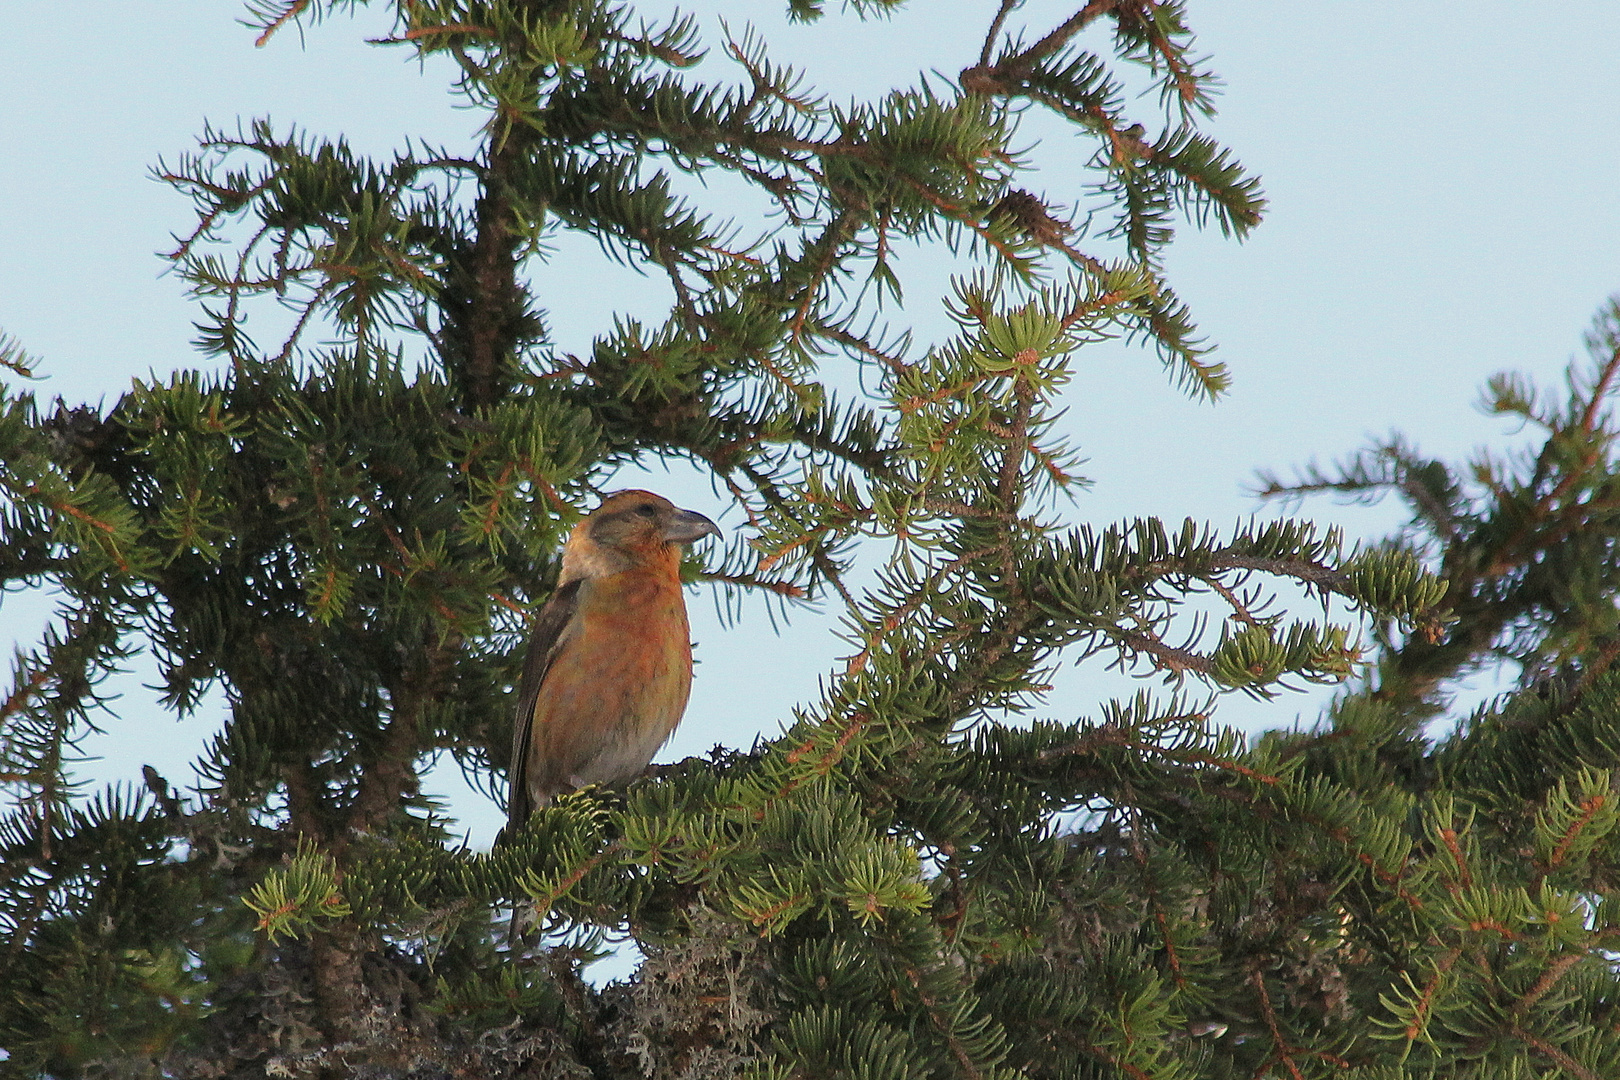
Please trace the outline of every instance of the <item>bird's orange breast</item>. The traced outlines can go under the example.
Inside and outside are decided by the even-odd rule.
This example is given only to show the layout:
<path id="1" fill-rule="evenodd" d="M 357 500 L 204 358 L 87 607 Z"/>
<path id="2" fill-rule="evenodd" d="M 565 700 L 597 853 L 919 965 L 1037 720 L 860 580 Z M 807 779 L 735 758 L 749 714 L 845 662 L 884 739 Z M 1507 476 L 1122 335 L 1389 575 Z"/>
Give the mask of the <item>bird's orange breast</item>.
<path id="1" fill-rule="evenodd" d="M 665 567 L 649 567 L 589 580 L 581 586 L 575 618 L 541 687 L 535 706 L 531 760 L 532 775 L 554 791 L 594 783 L 614 784 L 639 774 L 679 722 L 689 695 L 692 671 L 688 623 L 678 578 Z"/>

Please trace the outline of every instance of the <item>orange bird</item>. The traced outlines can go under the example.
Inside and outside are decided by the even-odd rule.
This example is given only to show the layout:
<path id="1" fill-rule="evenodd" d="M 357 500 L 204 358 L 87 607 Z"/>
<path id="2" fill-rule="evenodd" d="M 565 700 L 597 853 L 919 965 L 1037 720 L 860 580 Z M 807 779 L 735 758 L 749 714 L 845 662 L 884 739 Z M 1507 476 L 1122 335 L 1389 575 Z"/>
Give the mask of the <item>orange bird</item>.
<path id="1" fill-rule="evenodd" d="M 720 531 L 711 520 L 643 490 L 628 490 L 614 493 L 573 529 L 564 549 L 559 587 L 536 618 L 523 672 L 514 723 L 508 806 L 509 825 L 519 827 L 536 807 L 545 806 L 555 794 L 592 784 L 616 785 L 640 774 L 674 731 L 687 705 L 692 675 L 691 644 L 679 573 L 681 546 Z"/>

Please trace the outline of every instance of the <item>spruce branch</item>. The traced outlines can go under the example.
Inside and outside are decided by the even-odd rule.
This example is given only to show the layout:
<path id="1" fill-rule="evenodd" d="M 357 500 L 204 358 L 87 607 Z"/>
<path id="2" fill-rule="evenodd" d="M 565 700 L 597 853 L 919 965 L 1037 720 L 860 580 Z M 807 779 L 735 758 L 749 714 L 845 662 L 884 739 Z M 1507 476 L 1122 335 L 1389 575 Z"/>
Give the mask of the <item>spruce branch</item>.
<path id="1" fill-rule="evenodd" d="M 454 61 L 453 90 L 486 121 L 472 153 L 417 146 L 383 160 L 264 121 L 217 133 L 163 174 L 194 206 L 172 259 L 202 301 L 198 341 L 230 365 L 132 389 L 113 411 L 39 417 L 27 396 L 0 400 L 0 573 L 64 588 L 84 616 L 21 663 L 1 706 L 0 1039 L 30 1077 L 135 1069 L 201 1077 L 264 1068 L 462 1073 L 1064 1076 L 1101 1070 L 1136 1077 L 1539 1068 L 1596 1077 L 1616 1054 L 1609 1019 L 1614 800 L 1618 533 L 1609 401 L 1620 356 L 1620 308 L 1599 317 L 1589 365 L 1557 396 L 1501 379 L 1492 406 L 1539 429 L 1537 453 L 1453 469 L 1396 440 L 1291 489 L 1402 497 L 1414 520 L 1395 544 L 1346 550 L 1337 534 L 1290 522 L 1216 530 L 1152 520 L 1063 532 L 1080 467 L 1057 419 L 1097 340 L 1150 342 L 1181 385 L 1215 397 L 1226 380 L 1162 269 L 1181 222 L 1242 236 L 1264 208 L 1255 182 L 1198 128 L 1213 86 L 1177 3 L 1085 3 L 1031 30 L 1000 2 L 958 90 L 931 84 L 833 105 L 750 33 L 719 38 L 727 73 L 705 76 L 696 22 L 589 4 L 401 0 L 387 43 Z M 852 654 L 778 738 L 654 770 L 625 789 L 562 796 L 485 852 L 459 846 L 416 778 L 441 749 L 498 793 L 525 621 L 556 582 L 562 535 L 622 464 L 663 456 L 697 462 L 744 511 L 747 535 L 687 578 L 784 604 L 829 585 L 845 603 Z M 224 688 L 226 721 L 203 755 L 195 799 L 145 771 L 147 795 L 79 796 L 66 766 L 103 672 L 140 644 L 158 653 L 166 704 L 193 709 L 210 683 Z M 668 281 L 668 311 L 606 327 L 580 358 L 558 351 L 527 283 L 554 229 L 598 239 L 609 257 Z M 1208 695 L 1105 703 L 1096 721 L 1048 716 L 1052 668 L 1099 653 L 1142 672 L 1203 681 Z M 1224 691 L 1265 695 L 1303 680 L 1345 681 L 1320 728 L 1244 734 L 1217 726 Z M 973 266 L 954 291 L 950 339 L 915 343 L 891 297 L 920 300 L 901 243 L 936 243 Z M 1092 142 L 1084 196 L 1029 187 L 1028 104 Z M 1502 654 L 1524 659 L 1527 684 L 1446 731 L 1428 728 L 1446 678 Z M 743 230 L 681 173 L 736 177 L 783 213 Z M 644 949 L 638 979 L 598 993 L 577 972 L 603 941 L 628 934 Z M 1369 644 L 1321 616 L 1292 622 L 1277 593 L 1296 588 L 1373 620 Z M 1120 64 L 1144 68 L 1168 110 L 1156 133 L 1129 114 Z M 273 0 L 252 8 L 261 34 L 358 7 Z M 264 305 L 286 304 L 293 333 L 258 353 L 244 323 Z M 538 906 L 539 943 L 501 940 L 499 909 Z M 825 390 L 838 363 L 869 378 L 859 398 Z M 874 539 L 889 555 L 863 591 L 853 583 Z"/>

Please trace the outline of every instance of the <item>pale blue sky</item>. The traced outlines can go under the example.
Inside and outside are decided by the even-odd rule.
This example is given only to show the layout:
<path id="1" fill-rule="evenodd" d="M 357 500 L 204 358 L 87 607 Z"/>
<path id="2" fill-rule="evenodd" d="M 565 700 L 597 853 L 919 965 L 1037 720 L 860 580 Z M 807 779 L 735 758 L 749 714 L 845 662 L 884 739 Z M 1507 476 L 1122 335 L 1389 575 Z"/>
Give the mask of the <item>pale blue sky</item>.
<path id="1" fill-rule="evenodd" d="M 1237 377 L 1233 394 L 1215 407 L 1188 401 L 1169 386 L 1152 356 L 1114 347 L 1081 358 L 1066 420 L 1097 484 L 1074 504 L 1074 519 L 1102 523 L 1145 513 L 1227 524 L 1257 508 L 1245 492 L 1255 470 L 1345 454 L 1372 434 L 1400 428 L 1437 454 L 1456 457 L 1508 433 L 1470 408 L 1489 373 L 1515 367 L 1551 381 L 1574 354 L 1593 310 L 1620 285 L 1620 6 L 1611 3 L 1192 1 L 1190 19 L 1227 86 L 1212 132 L 1265 180 L 1269 217 L 1245 245 L 1187 231 L 1170 259 L 1170 276 Z M 442 70 L 421 75 L 402 53 L 359 43 L 385 29 L 372 15 L 335 20 L 255 49 L 234 0 L 7 1 L 0 77 L 0 325 L 43 360 L 40 394 L 111 401 L 134 377 L 196 364 L 187 345 L 196 311 L 153 253 L 191 222 L 187 201 L 147 176 L 153 163 L 187 151 L 204 123 L 268 115 L 385 155 L 407 135 L 457 145 L 477 120 L 451 107 Z M 718 19 L 760 25 L 778 57 L 798 63 L 833 98 L 876 94 L 926 68 L 952 73 L 973 61 L 992 2 L 922 2 L 875 27 L 836 14 L 812 27 L 785 27 L 778 3 L 709 1 L 697 8 L 707 40 L 718 39 Z M 706 597 L 691 597 L 701 664 L 689 716 L 663 760 L 774 733 L 844 649 L 833 636 L 836 612 L 800 616 L 779 645 L 757 610 L 733 630 L 718 626 Z M 590 244 L 563 244 L 553 265 L 535 273 L 561 342 L 577 351 L 620 309 L 656 313 L 659 289 L 603 262 Z M 148 761 L 179 783 L 218 707 L 183 725 L 159 716 L 133 676 L 90 773 L 134 778 Z M 1044 714 L 1063 719 L 1095 713 L 1097 698 L 1134 687 L 1088 669 L 1064 675 Z M 1062 134 L 1038 152 L 1040 186 L 1059 201 L 1073 202 L 1082 143 Z M 1234 699 L 1217 717 L 1252 727 L 1313 716 L 1318 695 L 1260 704 Z M 1358 535 L 1383 531 L 1394 515 L 1318 504 L 1305 513 Z M 27 639 L 42 616 L 38 599 L 4 597 L 0 633 Z M 459 794 L 454 807 L 479 843 L 493 835 L 499 809 Z M 722 503 L 687 476 L 644 480 L 711 514 Z M 919 287 L 905 314 L 930 337 L 944 324 Z M 1034 25 L 1061 17 L 1063 5 L 1043 1 L 1025 6 Z"/>

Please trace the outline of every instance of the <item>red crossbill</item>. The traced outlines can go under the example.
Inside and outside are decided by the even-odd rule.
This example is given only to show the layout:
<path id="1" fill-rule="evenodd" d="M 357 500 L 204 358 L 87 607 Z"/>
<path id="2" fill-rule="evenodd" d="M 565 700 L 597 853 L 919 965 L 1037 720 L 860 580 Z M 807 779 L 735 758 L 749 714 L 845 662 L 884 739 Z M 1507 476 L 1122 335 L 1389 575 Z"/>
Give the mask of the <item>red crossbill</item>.
<path id="1" fill-rule="evenodd" d="M 556 794 L 591 784 L 615 785 L 639 775 L 677 727 L 687 703 L 692 675 L 691 644 L 679 573 L 681 546 L 720 531 L 710 519 L 640 489 L 614 493 L 572 530 L 564 550 L 558 588 L 535 619 L 515 711 L 508 805 L 509 824 L 518 826 Z"/>

